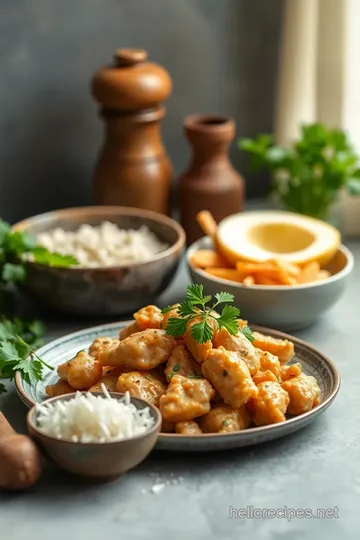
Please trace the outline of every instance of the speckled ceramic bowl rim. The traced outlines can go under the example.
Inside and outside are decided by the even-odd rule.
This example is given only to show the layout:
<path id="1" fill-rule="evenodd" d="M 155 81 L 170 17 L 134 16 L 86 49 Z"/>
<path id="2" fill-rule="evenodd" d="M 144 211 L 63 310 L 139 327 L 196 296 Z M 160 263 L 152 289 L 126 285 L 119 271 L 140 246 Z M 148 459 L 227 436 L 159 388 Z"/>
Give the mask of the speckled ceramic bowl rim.
<path id="1" fill-rule="evenodd" d="M 195 242 L 187 249 L 186 256 L 186 260 L 189 268 L 203 278 L 213 282 L 225 285 L 225 286 L 231 284 L 232 287 L 249 290 L 261 290 L 281 292 L 282 291 L 312 289 L 320 287 L 341 280 L 352 272 L 354 265 L 354 257 L 350 250 L 345 245 L 341 244 L 337 250 L 343 253 L 346 258 L 346 264 L 343 269 L 327 278 L 323 280 L 304 284 L 288 285 L 247 285 L 213 276 L 201 269 L 191 265 L 190 260 L 191 256 L 199 249 L 205 249 L 202 245 L 206 242 L 211 242 L 210 237 L 205 236 Z"/>
<path id="2" fill-rule="evenodd" d="M 296 423 L 300 418 L 303 419 L 327 408 L 335 398 L 339 390 L 341 382 L 341 377 L 334 363 L 327 357 L 317 349 L 306 342 L 298 338 L 277 330 L 255 325 L 251 325 L 252 329 L 266 335 L 269 334 L 276 338 L 287 339 L 293 342 L 295 346 L 298 345 L 306 348 L 317 356 L 320 356 L 323 362 L 327 364 L 332 373 L 334 380 L 334 386 L 329 396 L 313 409 L 307 412 L 293 417 L 285 421 L 286 424 Z M 229 438 L 237 436 L 242 432 L 237 432 L 230 433 L 220 433 L 192 435 L 182 435 L 174 433 L 159 433 L 158 440 L 168 440 L 181 437 L 183 439 L 187 438 L 192 440 L 206 437 L 208 439 Z M 35 402 L 28 397 L 25 393 L 22 386 L 20 372 L 16 372 L 15 377 L 15 384 L 16 390 L 23 402 L 31 407 L 35 407 Z M 277 423 L 271 425 L 249 428 L 243 431 L 249 434 L 253 433 L 255 434 L 270 430 L 275 430 L 284 423 Z M 68 339 L 76 336 L 84 331 L 82 330 L 67 335 Z M 120 323 L 127 325 L 134 321 L 125 321 Z M 59 341 L 62 341 L 63 337 L 53 341 L 54 345 Z M 119 322 L 108 325 L 118 327 Z M 104 325 L 97 325 L 100 328 Z M 94 331 L 97 326 L 93 327 Z"/>
<path id="3" fill-rule="evenodd" d="M 76 442 L 65 439 L 58 439 L 45 433 L 37 426 L 36 421 L 37 406 L 36 404 L 28 411 L 26 419 L 28 429 L 30 429 L 37 433 L 42 438 L 53 441 L 60 444 L 66 444 L 76 446 L 80 445 L 86 447 L 94 446 L 115 445 L 130 441 L 138 441 L 160 430 L 162 420 L 162 416 L 159 409 L 155 406 L 142 399 L 138 398 L 134 399 L 130 396 L 130 401 L 136 405 L 136 401 L 143 404 L 151 410 L 155 418 L 155 422 L 153 426 L 145 432 L 130 438 L 126 438 L 119 440 L 109 441 L 104 443 L 86 442 Z M 46 400 L 45 403 L 52 403 L 58 401 L 67 401 L 76 396 L 77 392 L 67 394 L 53 397 Z M 114 399 L 118 399 L 124 397 L 124 393 L 116 392 L 109 392 L 109 395 Z M 94 397 L 95 396 L 105 397 L 101 392 L 93 392 Z M 79 392 L 84 395 L 88 392 Z"/>
<path id="4" fill-rule="evenodd" d="M 99 218 L 110 219 L 113 214 L 117 212 L 119 216 L 123 215 L 149 219 L 167 226 L 173 229 L 177 234 L 177 240 L 169 248 L 150 258 L 140 262 L 134 263 L 126 263 L 121 265 L 98 267 L 50 267 L 65 273 L 70 271 L 71 273 L 89 271 L 94 272 L 108 270 L 114 271 L 126 268 L 138 268 L 145 265 L 162 259 L 184 248 L 186 235 L 184 230 L 181 225 L 171 218 L 162 214 L 151 211 L 129 207 L 113 206 L 90 206 L 86 207 L 76 207 L 56 210 L 31 217 L 16 223 L 12 227 L 12 231 L 23 231 L 36 224 L 51 217 L 55 218 L 58 217 L 84 216 L 84 225 L 86 222 L 86 216 L 92 213 L 94 217 L 99 216 Z M 29 262 L 32 266 L 39 267 L 44 267 L 33 262 Z"/>

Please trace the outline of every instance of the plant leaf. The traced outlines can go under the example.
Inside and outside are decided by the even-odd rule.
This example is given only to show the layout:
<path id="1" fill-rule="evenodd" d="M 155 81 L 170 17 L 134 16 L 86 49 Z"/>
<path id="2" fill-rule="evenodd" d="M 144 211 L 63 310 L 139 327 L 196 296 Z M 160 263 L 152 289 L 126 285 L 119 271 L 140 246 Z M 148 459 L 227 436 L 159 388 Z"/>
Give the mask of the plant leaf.
<path id="1" fill-rule="evenodd" d="M 181 302 L 177 310 L 177 313 L 182 317 L 187 317 L 187 316 L 196 314 L 196 311 L 193 304 L 190 300 L 186 300 L 182 302 Z"/>
<path id="2" fill-rule="evenodd" d="M 223 309 L 220 318 L 215 318 L 220 328 L 225 328 L 232 335 L 238 334 L 239 330 L 239 326 L 237 320 L 240 314 L 240 310 L 234 306 L 226 305 Z"/>
<path id="3" fill-rule="evenodd" d="M 29 384 L 34 384 L 38 381 L 42 380 L 42 365 L 40 361 L 29 356 L 28 358 L 20 360 L 14 367 L 14 371 L 21 371 L 24 378 Z"/>
<path id="4" fill-rule="evenodd" d="M 20 232 L 22 231 L 16 231 L 8 234 L 4 245 L 6 250 L 15 254 L 20 255 L 26 252 L 32 251 L 35 247 L 36 243 L 35 239 L 26 231 Z"/>
<path id="5" fill-rule="evenodd" d="M 221 292 L 215 294 L 215 297 L 218 303 L 230 302 L 234 302 L 234 295 L 231 294 L 227 292 Z"/>
<path id="6" fill-rule="evenodd" d="M 166 333 L 174 337 L 178 337 L 182 336 L 185 332 L 187 327 L 187 323 L 189 319 L 189 318 L 185 319 L 179 318 L 169 318 L 166 328 Z"/>
<path id="7" fill-rule="evenodd" d="M 241 329 L 241 333 L 252 343 L 254 340 L 255 339 L 253 335 L 252 331 L 249 326 L 246 325 Z"/>
<path id="8" fill-rule="evenodd" d="M 15 283 L 24 281 L 26 277 L 26 272 L 24 266 L 19 264 L 5 263 L 2 269 L 2 277 L 3 281 L 7 283 L 11 282 Z"/>
<path id="9" fill-rule="evenodd" d="M 206 342 L 211 340 L 213 333 L 213 331 L 211 327 L 208 323 L 204 317 L 201 321 L 193 325 L 191 329 L 191 336 L 200 344 L 206 343 Z"/>
<path id="10" fill-rule="evenodd" d="M 351 177 L 347 182 L 347 190 L 349 194 L 353 196 L 357 196 L 360 195 L 360 178 L 355 177 Z"/>
<path id="11" fill-rule="evenodd" d="M 54 267 L 67 267 L 79 264 L 76 258 L 70 255 L 64 255 L 54 252 L 49 252 L 47 249 L 40 246 L 36 246 L 32 252 L 36 263 Z"/>

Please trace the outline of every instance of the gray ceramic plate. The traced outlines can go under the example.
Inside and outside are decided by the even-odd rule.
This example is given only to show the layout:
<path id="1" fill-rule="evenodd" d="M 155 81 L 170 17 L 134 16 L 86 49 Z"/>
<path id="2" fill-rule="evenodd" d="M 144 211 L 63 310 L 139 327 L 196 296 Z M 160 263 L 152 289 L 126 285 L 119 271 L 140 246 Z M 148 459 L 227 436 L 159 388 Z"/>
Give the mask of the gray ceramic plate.
<path id="1" fill-rule="evenodd" d="M 211 434 L 195 436 L 185 436 L 174 434 L 161 434 L 156 445 L 156 449 L 176 451 L 209 451 L 236 448 L 272 440 L 286 435 L 300 429 L 308 424 L 319 415 L 323 413 L 335 398 L 340 386 L 340 376 L 334 364 L 317 350 L 304 342 L 277 331 L 259 327 L 252 326 L 253 329 L 272 336 L 291 339 L 294 343 L 296 354 L 292 362 L 301 362 L 304 372 L 317 378 L 321 391 L 321 403 L 310 412 L 289 419 L 285 422 L 268 426 L 252 428 L 239 432 L 227 434 Z M 119 330 L 130 322 L 122 322 L 102 325 L 79 331 L 60 338 L 47 344 L 36 352 L 49 364 L 56 367 L 73 356 L 80 350 L 88 347 L 94 339 L 100 336 L 118 336 Z M 44 374 L 44 380 L 35 385 L 31 385 L 24 381 L 20 373 L 16 374 L 15 381 L 16 389 L 23 403 L 29 407 L 46 399 L 45 388 L 48 384 L 54 384 L 58 378 L 56 372 L 48 370 Z"/>

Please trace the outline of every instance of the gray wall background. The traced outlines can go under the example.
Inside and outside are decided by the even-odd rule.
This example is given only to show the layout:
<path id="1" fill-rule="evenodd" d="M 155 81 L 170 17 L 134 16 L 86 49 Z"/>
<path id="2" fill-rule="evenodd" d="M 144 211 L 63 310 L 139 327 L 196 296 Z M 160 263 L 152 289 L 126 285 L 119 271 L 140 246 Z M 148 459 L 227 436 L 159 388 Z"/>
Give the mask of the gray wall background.
<path id="1" fill-rule="evenodd" d="M 168 113 L 163 125 L 163 136 L 177 174 L 185 168 L 188 158 L 188 149 L 182 134 L 182 118 L 189 113 L 219 113 L 232 115 L 236 118 L 238 136 L 247 136 L 272 129 L 278 51 L 283 0 L 0 0 L 0 216 L 11 221 L 52 209 L 91 203 L 91 173 L 102 138 L 102 126 L 89 93 L 89 81 L 95 70 L 110 60 L 115 49 L 121 47 L 141 47 L 148 50 L 150 58 L 165 66 L 173 77 L 174 91 L 167 105 Z M 231 154 L 234 164 L 246 176 L 248 197 L 258 196 L 266 192 L 267 177 L 248 172 L 245 158 L 233 146 Z"/>

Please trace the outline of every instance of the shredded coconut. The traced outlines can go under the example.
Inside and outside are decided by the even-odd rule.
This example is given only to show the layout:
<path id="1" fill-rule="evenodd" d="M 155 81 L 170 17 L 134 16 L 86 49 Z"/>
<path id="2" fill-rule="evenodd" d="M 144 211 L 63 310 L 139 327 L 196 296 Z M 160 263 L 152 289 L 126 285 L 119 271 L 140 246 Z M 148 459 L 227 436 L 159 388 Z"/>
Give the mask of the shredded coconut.
<path id="1" fill-rule="evenodd" d="M 37 420 L 37 426 L 45 434 L 60 439 L 74 442 L 91 443 L 103 443 L 130 439 L 147 431 L 154 425 L 154 419 L 151 415 L 149 408 L 137 409 L 131 402 L 129 393 L 119 400 L 111 398 L 106 388 L 102 385 L 105 396 L 95 396 L 91 393 L 83 394 L 77 392 L 74 398 L 66 401 L 58 400 L 52 403 L 36 404 Z"/>
<path id="2" fill-rule="evenodd" d="M 165 487 L 165 484 L 163 483 L 161 484 L 154 484 L 156 485 L 152 486 L 151 491 L 152 493 L 157 494 L 161 492 Z"/>
<path id="3" fill-rule="evenodd" d="M 37 235 L 37 243 L 52 252 L 56 252 L 65 255 L 72 255 L 78 260 L 81 267 L 99 267 L 114 266 L 123 264 L 140 262 L 148 259 L 170 247 L 161 241 L 146 225 L 137 230 L 131 229 L 120 229 L 116 224 L 106 221 L 97 226 L 93 226 L 86 224 L 81 225 L 77 231 L 66 231 L 60 228 L 56 228 Z"/>

